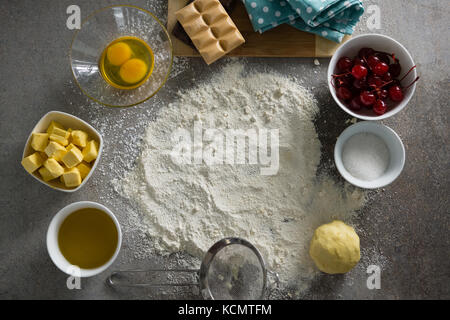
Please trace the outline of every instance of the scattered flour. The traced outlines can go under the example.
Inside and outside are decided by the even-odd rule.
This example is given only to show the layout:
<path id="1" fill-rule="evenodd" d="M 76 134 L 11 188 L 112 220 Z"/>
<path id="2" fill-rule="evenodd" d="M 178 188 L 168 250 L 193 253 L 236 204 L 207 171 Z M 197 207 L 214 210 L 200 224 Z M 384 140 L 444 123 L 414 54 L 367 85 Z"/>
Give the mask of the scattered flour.
<path id="1" fill-rule="evenodd" d="M 294 288 L 298 292 L 305 292 L 317 272 L 308 254 L 310 240 L 316 227 L 333 219 L 340 219 L 348 222 L 365 201 L 365 193 L 348 185 L 337 184 L 329 177 L 316 175 L 321 155 L 321 145 L 314 127 L 313 120 L 318 110 L 317 103 L 310 92 L 291 79 L 272 73 L 256 73 L 245 75 L 241 64 L 233 63 L 223 68 L 222 72 L 200 86 L 179 93 L 173 103 L 161 109 L 156 121 L 150 122 L 143 139 L 141 154 L 135 168 L 127 174 L 123 180 L 115 181 L 115 188 L 133 203 L 137 204 L 141 210 L 142 216 L 129 215 L 129 223 L 137 226 L 145 232 L 154 249 L 162 254 L 183 251 L 200 258 L 213 243 L 225 237 L 234 236 L 245 238 L 259 248 L 270 268 L 280 275 L 283 288 Z M 265 176 L 259 175 L 259 167 L 254 165 L 180 165 L 173 162 L 169 154 L 174 146 L 170 134 L 178 128 L 192 129 L 194 121 L 202 121 L 203 128 L 234 129 L 263 128 L 280 130 L 280 162 L 278 175 Z"/>

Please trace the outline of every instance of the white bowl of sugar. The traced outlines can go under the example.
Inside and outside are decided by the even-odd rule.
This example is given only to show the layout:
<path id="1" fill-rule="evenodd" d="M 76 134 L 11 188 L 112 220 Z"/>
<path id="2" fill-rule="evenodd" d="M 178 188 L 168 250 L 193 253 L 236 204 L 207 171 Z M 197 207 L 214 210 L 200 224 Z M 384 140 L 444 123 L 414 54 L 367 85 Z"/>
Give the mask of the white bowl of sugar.
<path id="1" fill-rule="evenodd" d="M 374 189 L 386 186 L 393 182 L 400 174 L 403 169 L 405 161 L 405 151 L 404 146 L 399 136 L 390 128 L 384 125 L 370 121 L 365 121 L 354 124 L 343 131 L 337 140 L 334 152 L 335 163 L 338 170 L 343 177 L 350 183 L 356 186 L 367 189 Z"/>

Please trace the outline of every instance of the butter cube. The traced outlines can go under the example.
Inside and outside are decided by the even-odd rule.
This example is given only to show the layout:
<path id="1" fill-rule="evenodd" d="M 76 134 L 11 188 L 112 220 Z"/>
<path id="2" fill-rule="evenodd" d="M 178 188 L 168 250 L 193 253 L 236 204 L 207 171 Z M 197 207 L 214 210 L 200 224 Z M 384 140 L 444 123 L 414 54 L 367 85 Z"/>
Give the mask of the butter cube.
<path id="1" fill-rule="evenodd" d="M 55 141 L 59 143 L 64 146 L 66 146 L 69 142 L 70 132 L 67 131 L 63 129 L 55 127 L 51 133 L 49 137 L 50 140 Z"/>
<path id="2" fill-rule="evenodd" d="M 69 140 L 59 135 L 55 134 L 50 134 L 49 138 L 52 142 L 53 141 L 57 142 L 63 146 L 65 146 L 69 144 Z"/>
<path id="3" fill-rule="evenodd" d="M 53 176 L 47 168 L 43 167 L 41 167 L 38 171 L 40 174 L 43 180 L 46 182 L 54 179 L 56 177 L 53 177 Z"/>
<path id="4" fill-rule="evenodd" d="M 70 150 L 61 158 L 62 162 L 67 166 L 65 167 L 70 168 L 74 167 L 80 163 L 83 159 L 83 155 L 81 151 L 75 146 L 74 146 L 70 148 Z"/>
<path id="5" fill-rule="evenodd" d="M 71 148 L 76 147 L 73 143 L 69 143 L 69 145 L 67 145 L 66 150 L 66 151 L 70 151 L 70 149 L 73 149 Z"/>
<path id="6" fill-rule="evenodd" d="M 50 141 L 50 142 L 47 147 L 46 146 L 45 152 L 49 158 L 52 157 L 56 160 L 61 162 L 61 158 L 67 153 L 66 147 L 65 149 L 63 146 L 56 142 L 52 141 Z"/>
<path id="7" fill-rule="evenodd" d="M 98 155 L 98 143 L 94 140 L 92 140 L 88 142 L 85 148 L 83 148 L 83 153 L 82 151 L 83 156 L 83 160 L 87 162 L 90 162 L 96 159 Z"/>
<path id="8" fill-rule="evenodd" d="M 48 134 L 52 134 L 54 129 L 56 128 L 63 129 L 65 128 L 60 124 L 54 121 L 51 121 L 51 122 L 48 128 L 47 127 L 47 132 Z"/>
<path id="9" fill-rule="evenodd" d="M 70 135 L 70 132 L 66 130 L 58 128 L 54 128 L 51 134 L 52 135 L 57 135 L 62 137 L 66 139 L 69 139 Z"/>
<path id="10" fill-rule="evenodd" d="M 72 142 L 76 145 L 82 147 L 86 147 L 88 140 L 88 135 L 86 132 L 79 130 L 74 130 L 71 132 Z"/>
<path id="11" fill-rule="evenodd" d="M 56 178 L 60 176 L 64 173 L 64 168 L 53 158 L 49 158 L 44 162 L 44 166 L 49 172 L 52 177 L 53 175 L 53 178 Z"/>
<path id="12" fill-rule="evenodd" d="M 66 187 L 76 187 L 80 185 L 82 181 L 82 179 L 79 171 L 77 168 L 73 168 L 64 172 L 62 176 L 63 177 L 62 179 Z"/>
<path id="13" fill-rule="evenodd" d="M 44 151 L 48 143 L 49 135 L 50 134 L 44 133 L 33 133 L 32 136 L 31 143 L 31 147 L 36 151 Z"/>
<path id="14" fill-rule="evenodd" d="M 36 152 L 31 155 L 24 158 L 21 162 L 22 166 L 24 167 L 27 172 L 32 173 L 40 167 L 41 167 L 44 161 L 40 155 L 39 152 Z"/>
<path id="15" fill-rule="evenodd" d="M 86 179 L 85 178 L 89 173 L 91 169 L 90 165 L 87 163 L 83 161 L 76 167 L 79 171 L 82 179 Z"/>

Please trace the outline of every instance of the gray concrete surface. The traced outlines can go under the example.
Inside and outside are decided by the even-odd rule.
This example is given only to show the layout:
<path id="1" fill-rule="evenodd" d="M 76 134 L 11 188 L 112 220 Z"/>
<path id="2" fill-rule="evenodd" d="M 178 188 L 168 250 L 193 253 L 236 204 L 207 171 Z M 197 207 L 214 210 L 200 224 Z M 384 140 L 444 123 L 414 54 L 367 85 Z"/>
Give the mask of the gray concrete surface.
<path id="1" fill-rule="evenodd" d="M 110 180 L 115 177 L 108 169 L 109 164 L 123 147 L 116 139 L 129 139 L 127 128 L 135 126 L 138 119 L 154 117 L 158 109 L 166 104 L 177 89 L 192 86 L 191 78 L 201 79 L 218 70 L 227 60 L 207 67 L 198 59 L 187 60 L 187 68 L 177 76 L 173 76 L 156 98 L 129 110 L 114 110 L 91 104 L 74 84 L 69 66 L 68 51 L 73 33 L 65 27 L 67 5 L 79 4 L 83 16 L 115 1 L 59 0 L 24 1 L 2 0 L 0 4 L 0 178 L 0 299 L 120 299 L 165 297 L 162 292 L 147 289 L 115 291 L 104 284 L 107 273 L 82 281 L 82 290 L 67 290 L 66 276 L 53 265 L 46 251 L 45 236 L 50 219 L 63 206 L 78 200 L 90 200 L 102 202 L 116 212 L 121 222 L 126 223 L 126 210 L 132 210 L 128 204 L 110 192 Z M 376 32 L 393 36 L 409 49 L 418 65 L 421 78 L 415 95 L 406 110 L 385 122 L 401 136 L 408 152 L 404 171 L 397 181 L 388 187 L 372 194 L 372 201 L 360 212 L 357 222 L 362 247 L 367 249 L 360 266 L 346 276 L 320 276 L 302 297 L 310 299 L 415 299 L 450 299 L 450 241 L 449 196 L 450 192 L 449 155 L 449 9 L 447 0 L 414 1 L 410 0 L 372 1 L 364 3 L 380 5 L 382 25 Z M 118 124 L 100 127 L 105 139 L 105 150 L 100 166 L 85 188 L 73 195 L 56 192 L 36 182 L 19 165 L 26 137 L 39 118 L 51 109 L 71 113 L 96 124 Z M 316 123 L 323 146 L 323 162 L 331 161 L 335 139 L 346 126 L 345 121 L 349 118 L 332 100 L 325 83 L 328 59 L 321 59 L 321 66 L 315 67 L 311 59 L 245 59 L 249 66 L 300 75 L 317 96 L 321 106 L 321 113 Z M 157 257 L 137 262 L 131 252 L 133 235 L 125 234 L 122 252 L 112 268 L 168 266 L 178 257 Z M 383 265 L 381 290 L 367 290 L 365 267 L 371 263 Z M 165 0 L 121 1 L 135 4 L 151 10 L 166 20 Z M 364 18 L 356 33 L 368 32 Z M 132 163 L 138 149 L 122 160 Z M 199 298 L 194 294 L 187 292 L 180 297 Z"/>

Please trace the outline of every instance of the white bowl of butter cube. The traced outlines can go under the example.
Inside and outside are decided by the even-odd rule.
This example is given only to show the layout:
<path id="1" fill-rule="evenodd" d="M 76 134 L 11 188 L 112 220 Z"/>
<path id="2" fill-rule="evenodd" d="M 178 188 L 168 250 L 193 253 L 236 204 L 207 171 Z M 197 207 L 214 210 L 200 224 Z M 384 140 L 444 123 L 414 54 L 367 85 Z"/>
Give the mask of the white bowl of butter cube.
<path id="1" fill-rule="evenodd" d="M 27 141 L 25 146 L 21 163 L 25 170 L 39 181 L 54 189 L 66 192 L 74 192 L 81 188 L 89 179 L 96 167 L 100 159 L 103 147 L 103 140 L 99 132 L 86 122 L 79 118 L 63 112 L 55 111 L 51 111 L 44 115 L 39 121 L 33 129 Z"/>

